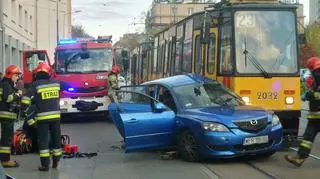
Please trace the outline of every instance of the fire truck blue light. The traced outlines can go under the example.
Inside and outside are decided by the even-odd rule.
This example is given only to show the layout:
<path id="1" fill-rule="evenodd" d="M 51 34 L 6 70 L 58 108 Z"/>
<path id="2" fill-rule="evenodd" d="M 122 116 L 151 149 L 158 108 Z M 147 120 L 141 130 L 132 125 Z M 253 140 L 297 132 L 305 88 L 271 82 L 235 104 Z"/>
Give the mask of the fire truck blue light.
<path id="1" fill-rule="evenodd" d="M 74 91 L 76 89 L 72 88 L 68 88 L 68 91 Z"/>
<path id="2" fill-rule="evenodd" d="M 61 40 L 60 39 L 59 44 L 73 44 L 78 42 L 76 40 L 72 40 L 68 39 L 70 40 Z"/>

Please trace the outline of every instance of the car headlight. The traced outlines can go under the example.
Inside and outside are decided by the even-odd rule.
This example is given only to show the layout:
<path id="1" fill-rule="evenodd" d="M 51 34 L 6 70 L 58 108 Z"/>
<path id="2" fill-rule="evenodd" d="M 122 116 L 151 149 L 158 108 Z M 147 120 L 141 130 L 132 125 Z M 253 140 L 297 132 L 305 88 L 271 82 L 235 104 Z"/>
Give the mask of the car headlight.
<path id="1" fill-rule="evenodd" d="M 221 124 L 216 123 L 212 122 L 204 122 L 203 125 L 203 129 L 207 131 L 214 132 L 227 132 L 230 130 L 227 127 Z"/>
<path id="2" fill-rule="evenodd" d="M 281 124 L 279 117 L 277 115 L 273 114 L 272 117 L 272 126 L 275 126 Z"/>

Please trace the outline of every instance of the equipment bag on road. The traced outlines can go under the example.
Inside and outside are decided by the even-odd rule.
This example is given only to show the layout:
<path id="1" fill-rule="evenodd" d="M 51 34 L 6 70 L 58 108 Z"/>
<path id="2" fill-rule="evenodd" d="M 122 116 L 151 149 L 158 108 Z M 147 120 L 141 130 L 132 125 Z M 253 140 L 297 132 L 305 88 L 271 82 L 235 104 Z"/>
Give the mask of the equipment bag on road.
<path id="1" fill-rule="evenodd" d="M 25 130 L 20 129 L 20 130 L 15 131 L 12 142 L 12 154 L 15 155 L 20 155 L 26 153 L 36 153 L 38 152 L 37 139 L 34 137 L 38 134 L 28 131 L 27 133 Z M 60 147 L 64 148 L 65 145 L 70 144 L 70 137 L 67 135 L 63 135 L 61 136 L 62 146 Z M 49 140 L 50 138 L 50 133 L 49 135 Z M 34 136 L 31 136 L 33 133 Z M 51 147 L 51 143 L 50 141 L 50 145 Z"/>

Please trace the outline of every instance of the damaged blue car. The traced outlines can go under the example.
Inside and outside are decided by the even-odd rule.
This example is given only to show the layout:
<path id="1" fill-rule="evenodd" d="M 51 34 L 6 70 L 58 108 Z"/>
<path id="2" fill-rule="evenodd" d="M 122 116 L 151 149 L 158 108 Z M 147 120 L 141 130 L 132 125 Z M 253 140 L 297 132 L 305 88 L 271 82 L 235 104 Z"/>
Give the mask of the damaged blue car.
<path id="1" fill-rule="evenodd" d="M 283 141 L 283 129 L 279 119 L 273 112 L 267 111 L 261 108 L 246 105 L 244 101 L 237 95 L 218 82 L 204 77 L 193 74 L 185 74 L 147 82 L 139 86 L 131 86 L 123 87 L 116 92 L 118 97 L 118 103 L 110 103 L 109 110 L 111 117 L 119 132 L 124 139 L 126 152 L 130 152 L 148 150 L 160 150 L 170 147 L 175 147 L 183 159 L 187 161 L 198 161 L 205 158 L 229 158 L 250 155 L 256 155 L 268 157 L 280 149 Z"/>

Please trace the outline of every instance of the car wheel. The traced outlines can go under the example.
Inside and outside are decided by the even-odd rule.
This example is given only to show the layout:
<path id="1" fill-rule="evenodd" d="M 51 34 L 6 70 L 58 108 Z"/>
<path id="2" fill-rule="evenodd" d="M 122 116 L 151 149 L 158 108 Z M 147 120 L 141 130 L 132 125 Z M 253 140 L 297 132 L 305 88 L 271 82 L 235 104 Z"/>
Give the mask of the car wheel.
<path id="1" fill-rule="evenodd" d="M 193 162 L 197 162 L 201 160 L 201 157 L 199 151 L 199 147 L 198 142 L 197 142 L 195 137 L 189 132 L 187 131 L 182 131 L 178 136 L 178 147 L 179 153 L 184 160 L 186 161 Z"/>

